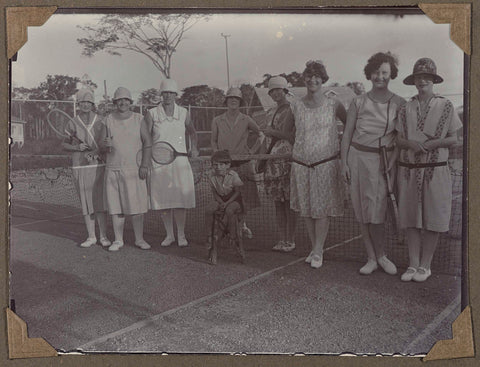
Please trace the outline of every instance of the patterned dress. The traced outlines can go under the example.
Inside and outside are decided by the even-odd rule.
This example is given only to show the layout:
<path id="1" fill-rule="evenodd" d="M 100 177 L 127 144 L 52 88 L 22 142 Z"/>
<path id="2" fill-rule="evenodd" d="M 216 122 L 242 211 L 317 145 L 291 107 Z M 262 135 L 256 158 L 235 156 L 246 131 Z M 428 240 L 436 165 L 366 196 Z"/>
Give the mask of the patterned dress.
<path id="1" fill-rule="evenodd" d="M 92 150 L 82 152 L 78 151 L 73 152 L 72 157 L 72 166 L 75 185 L 80 199 L 83 215 L 89 215 L 98 212 L 102 212 L 107 210 L 107 205 L 104 184 L 105 165 L 103 159 L 104 158 L 100 153 L 98 144 L 105 127 L 99 116 L 92 112 L 90 124 L 86 125 L 78 116 L 68 123 L 65 129 L 70 136 L 69 143 L 75 145 L 79 144 L 79 140 L 89 145 Z"/>
<path id="2" fill-rule="evenodd" d="M 340 163 L 338 159 L 332 159 L 325 163 L 316 166 L 312 168 L 293 162 L 291 172 L 291 181 L 290 204 L 293 210 L 299 212 L 301 216 L 319 219 L 328 216 L 341 216 L 344 212 L 344 202 L 345 190 L 341 174 Z M 296 135 L 293 150 L 293 159 L 306 164 L 312 164 L 319 161 L 330 158 L 338 154 L 340 149 L 336 118 L 336 101 L 331 98 L 325 98 L 320 106 L 313 108 L 307 108 L 301 100 L 292 103 L 292 110 L 295 119 Z"/>
<path id="3" fill-rule="evenodd" d="M 393 147 L 395 136 L 395 126 L 399 108 L 405 103 L 404 99 L 394 94 L 386 103 L 375 102 L 366 94 L 354 98 L 353 103 L 357 112 L 357 118 L 348 157 L 348 165 L 350 169 L 351 177 L 350 190 L 352 202 L 357 221 L 364 224 L 368 223 L 379 224 L 384 223 L 386 214 L 387 202 L 387 190 L 383 164 L 379 152 L 369 152 L 360 150 L 364 147 L 377 149 L 381 146 Z"/>
<path id="4" fill-rule="evenodd" d="M 267 160 L 266 163 L 264 177 L 264 185 L 266 193 L 272 200 L 284 202 L 290 200 L 290 175 L 291 165 L 289 161 L 284 159 L 277 159 L 275 160 Z M 283 131 L 287 120 L 292 113 L 289 105 L 286 106 L 273 108 L 267 111 L 267 121 L 269 121 L 272 128 L 276 130 Z M 270 154 L 292 154 L 292 146 L 290 142 L 283 139 L 275 141 Z M 272 141 L 272 137 L 266 137 L 266 146 L 270 147 Z"/>
<path id="5" fill-rule="evenodd" d="M 451 211 L 452 193 L 452 185 L 450 172 L 448 164 L 433 167 L 415 168 L 405 167 L 404 164 L 439 164 L 448 162 L 449 148 L 440 148 L 424 153 L 415 153 L 410 150 L 401 150 L 397 175 L 399 191 L 399 212 L 400 224 L 402 228 L 412 228 L 425 229 L 437 232 L 443 232 L 448 231 Z M 439 96 L 434 96 L 429 102 L 425 113 L 421 113 L 418 96 L 411 99 L 400 111 L 396 128 L 400 137 L 421 142 L 431 139 L 442 139 L 455 133 L 462 125 L 451 102 L 446 98 Z"/>
<path id="6" fill-rule="evenodd" d="M 155 210 L 159 210 L 175 208 L 195 208 L 195 194 L 193 173 L 188 158 L 184 156 L 178 156 L 173 162 L 167 165 L 160 165 L 153 162 L 153 167 L 150 176 L 150 199 L 151 209 Z M 160 141 L 165 141 L 169 143 L 179 152 L 187 152 L 186 146 L 185 127 L 187 115 L 187 110 L 175 104 L 174 108 L 174 112 L 172 116 L 167 116 L 162 105 L 149 110 L 149 112 L 153 120 L 153 126 L 152 130 L 153 144 Z"/>

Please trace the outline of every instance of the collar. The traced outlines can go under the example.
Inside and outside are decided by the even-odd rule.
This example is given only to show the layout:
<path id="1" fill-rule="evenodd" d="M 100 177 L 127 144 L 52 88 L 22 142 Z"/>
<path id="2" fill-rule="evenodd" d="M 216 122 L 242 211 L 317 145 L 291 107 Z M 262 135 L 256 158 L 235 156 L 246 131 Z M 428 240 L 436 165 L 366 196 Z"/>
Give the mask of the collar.
<path id="1" fill-rule="evenodd" d="M 170 116 L 166 115 L 165 111 L 162 104 L 161 103 L 158 107 L 159 113 L 161 119 L 165 119 L 169 121 L 178 120 L 179 120 L 179 109 L 176 103 L 174 103 L 174 111 L 172 116 Z"/>

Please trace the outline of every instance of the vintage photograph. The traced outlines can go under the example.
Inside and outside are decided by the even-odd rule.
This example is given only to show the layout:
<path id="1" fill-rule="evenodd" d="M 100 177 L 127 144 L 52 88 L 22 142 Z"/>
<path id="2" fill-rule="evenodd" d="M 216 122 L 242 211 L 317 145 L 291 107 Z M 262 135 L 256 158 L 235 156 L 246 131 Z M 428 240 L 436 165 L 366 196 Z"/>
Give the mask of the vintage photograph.
<path id="1" fill-rule="evenodd" d="M 119 9 L 110 12 L 59 10 L 42 26 L 28 28 L 28 41 L 12 60 L 10 87 L 10 219 L 9 286 L 11 309 L 28 324 L 29 337 L 42 337 L 59 352 L 307 354 L 424 356 L 437 341 L 452 338 L 451 324 L 461 312 L 463 257 L 467 247 L 462 218 L 464 196 L 464 140 L 468 122 L 464 118 L 464 53 L 449 37 L 449 24 L 435 24 L 417 8 L 241 11 L 163 11 L 148 9 Z"/>

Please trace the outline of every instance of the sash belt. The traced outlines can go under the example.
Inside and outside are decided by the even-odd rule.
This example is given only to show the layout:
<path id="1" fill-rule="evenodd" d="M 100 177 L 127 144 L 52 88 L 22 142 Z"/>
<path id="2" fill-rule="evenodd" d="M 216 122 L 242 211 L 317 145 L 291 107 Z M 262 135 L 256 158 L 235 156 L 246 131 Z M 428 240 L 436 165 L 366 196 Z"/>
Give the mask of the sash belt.
<path id="1" fill-rule="evenodd" d="M 433 167 L 444 166 L 448 165 L 446 161 L 442 162 L 426 163 L 419 163 L 417 164 L 413 163 L 401 162 L 399 160 L 398 164 L 399 166 L 404 167 L 411 169 L 420 168 L 424 168 Z"/>
<path id="2" fill-rule="evenodd" d="M 358 150 L 363 152 L 380 153 L 380 148 L 376 148 L 368 146 L 363 145 L 352 141 L 351 144 L 354 147 Z M 391 146 L 386 148 L 387 151 L 393 151 L 394 147 L 393 145 Z"/>
<path id="3" fill-rule="evenodd" d="M 340 154 L 341 153 L 336 153 L 336 154 L 330 157 L 319 161 L 311 164 L 308 164 L 293 158 L 292 157 L 292 161 L 296 163 L 304 166 L 309 168 L 313 168 L 318 165 L 328 162 L 337 158 L 339 158 Z"/>

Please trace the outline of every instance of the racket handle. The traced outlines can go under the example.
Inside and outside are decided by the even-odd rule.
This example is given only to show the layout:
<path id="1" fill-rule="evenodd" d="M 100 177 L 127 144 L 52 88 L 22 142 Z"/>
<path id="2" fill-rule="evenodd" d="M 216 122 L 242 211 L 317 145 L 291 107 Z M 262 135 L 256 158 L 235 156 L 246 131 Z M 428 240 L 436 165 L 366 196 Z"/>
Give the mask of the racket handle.
<path id="1" fill-rule="evenodd" d="M 111 138 L 111 135 L 110 130 L 106 124 L 105 126 L 106 132 L 106 136 L 107 138 Z M 108 147 L 107 148 L 107 152 L 110 153 L 112 152 L 112 147 L 110 146 Z"/>

